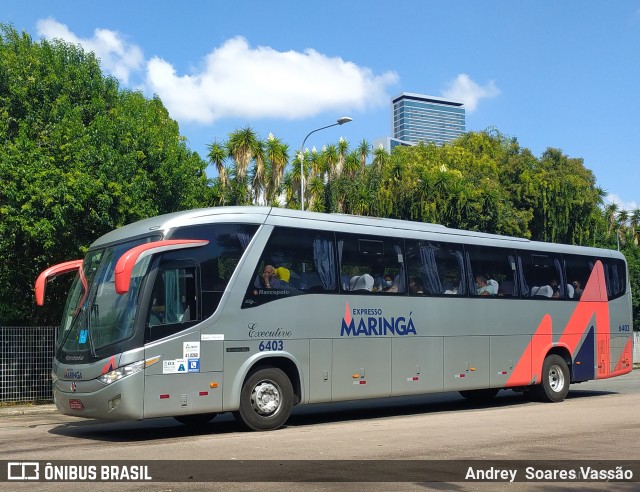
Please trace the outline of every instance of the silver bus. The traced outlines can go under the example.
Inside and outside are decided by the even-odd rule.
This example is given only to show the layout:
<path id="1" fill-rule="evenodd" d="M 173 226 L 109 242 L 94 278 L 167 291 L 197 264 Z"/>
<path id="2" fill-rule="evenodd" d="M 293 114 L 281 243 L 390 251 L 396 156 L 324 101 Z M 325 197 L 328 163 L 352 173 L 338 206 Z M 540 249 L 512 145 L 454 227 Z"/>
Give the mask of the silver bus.
<path id="1" fill-rule="evenodd" d="M 287 422 L 293 405 L 452 391 L 469 398 L 492 398 L 503 388 L 522 392 L 540 401 L 559 402 L 566 397 L 570 384 L 627 374 L 632 368 L 631 294 L 626 261 L 618 251 L 538 242 L 406 221 L 304 212 L 270 207 L 225 207 L 186 211 L 151 218 L 114 230 L 92 243 L 85 258 L 47 268 L 35 282 L 36 301 L 42 305 L 47 281 L 64 272 L 75 272 L 58 334 L 52 373 L 55 404 L 63 414 L 104 419 L 143 419 L 170 416 L 185 424 L 204 424 L 221 412 L 233 412 L 239 422 L 251 430 L 274 430 Z"/>

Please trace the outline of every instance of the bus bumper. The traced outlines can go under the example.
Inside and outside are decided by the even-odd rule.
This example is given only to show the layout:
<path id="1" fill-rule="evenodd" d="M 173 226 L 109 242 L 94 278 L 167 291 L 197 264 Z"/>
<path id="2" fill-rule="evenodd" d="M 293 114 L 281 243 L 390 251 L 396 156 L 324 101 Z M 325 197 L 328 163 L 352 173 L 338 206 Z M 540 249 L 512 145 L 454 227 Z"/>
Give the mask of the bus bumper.
<path id="1" fill-rule="evenodd" d="M 144 372 L 142 371 L 107 385 L 100 383 L 95 380 L 90 382 L 80 381 L 59 380 L 54 383 L 53 390 L 54 402 L 59 412 L 66 415 L 89 418 L 116 420 L 141 420 L 143 416 Z M 96 382 L 100 385 L 96 389 Z"/>

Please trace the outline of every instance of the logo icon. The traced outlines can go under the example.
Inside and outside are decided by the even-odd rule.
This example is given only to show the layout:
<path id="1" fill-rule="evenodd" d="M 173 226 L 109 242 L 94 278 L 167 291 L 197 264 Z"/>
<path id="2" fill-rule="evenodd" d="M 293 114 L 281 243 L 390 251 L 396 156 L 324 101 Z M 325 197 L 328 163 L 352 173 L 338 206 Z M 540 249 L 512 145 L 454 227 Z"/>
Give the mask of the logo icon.
<path id="1" fill-rule="evenodd" d="M 7 462 L 7 480 L 39 480 L 39 462 Z"/>

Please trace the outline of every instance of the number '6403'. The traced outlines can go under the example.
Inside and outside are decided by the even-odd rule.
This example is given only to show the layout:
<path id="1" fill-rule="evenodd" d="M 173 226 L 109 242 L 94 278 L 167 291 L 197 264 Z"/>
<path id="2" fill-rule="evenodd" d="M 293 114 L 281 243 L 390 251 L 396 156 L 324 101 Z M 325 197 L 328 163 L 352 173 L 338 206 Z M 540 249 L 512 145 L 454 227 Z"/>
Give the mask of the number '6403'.
<path id="1" fill-rule="evenodd" d="M 629 332 L 630 330 L 630 325 L 626 324 L 622 324 L 624 325 L 619 325 L 619 331 L 622 332 Z"/>
<path id="2" fill-rule="evenodd" d="M 269 340 L 267 341 L 261 341 L 259 345 L 259 350 L 262 351 L 272 351 L 283 350 L 283 341 L 281 340 Z"/>

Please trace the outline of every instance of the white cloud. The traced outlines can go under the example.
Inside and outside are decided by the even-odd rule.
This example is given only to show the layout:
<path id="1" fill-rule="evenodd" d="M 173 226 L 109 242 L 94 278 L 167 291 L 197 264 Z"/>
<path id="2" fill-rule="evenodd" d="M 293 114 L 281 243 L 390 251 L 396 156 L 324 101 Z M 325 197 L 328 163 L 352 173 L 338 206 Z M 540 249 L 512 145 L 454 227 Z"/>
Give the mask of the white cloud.
<path id="1" fill-rule="evenodd" d="M 336 57 L 332 58 L 311 49 L 300 52 L 293 51 L 281 52 L 269 47 L 251 48 L 244 37 L 234 37 L 214 50 L 206 57 L 201 71 L 190 75 L 179 75 L 170 63 L 156 56 L 148 62 L 146 83 L 149 89 L 159 95 L 172 116 L 182 121 L 210 123 L 217 119 L 233 117 L 252 118 L 281 118 L 294 119 L 308 117 L 329 110 L 339 111 L 356 110 L 387 104 L 389 99 L 385 89 L 399 81 L 396 72 L 387 72 L 377 76 L 369 69 Z"/>
<path id="2" fill-rule="evenodd" d="M 609 193 L 605 196 L 604 200 L 606 204 L 615 203 L 621 210 L 625 210 L 630 212 L 639 208 L 640 208 L 640 204 L 634 201 L 630 202 L 625 202 L 616 194 Z"/>
<path id="3" fill-rule="evenodd" d="M 128 86 L 131 77 L 136 75 L 145 76 L 145 85 L 137 88 L 146 93 L 159 95 L 172 116 L 181 122 L 194 122 L 208 124 L 220 118 L 280 118 L 293 119 L 309 117 L 325 111 L 347 111 L 388 104 L 389 96 L 386 92 L 387 88 L 400 80 L 394 71 L 376 75 L 370 69 L 336 57 L 329 57 L 311 49 L 300 52 L 293 51 L 281 52 L 269 47 L 251 48 L 244 37 L 232 38 L 206 56 L 201 71 L 180 76 L 170 62 L 156 56 L 145 62 L 141 48 L 129 42 L 118 32 L 105 29 L 96 29 L 92 38 L 80 38 L 65 25 L 51 18 L 38 20 L 37 29 L 39 36 L 50 39 L 57 38 L 75 44 L 79 44 L 87 51 L 93 51 L 100 60 L 102 69 Z"/>
<path id="4" fill-rule="evenodd" d="M 119 33 L 105 29 L 95 29 L 93 38 L 80 38 L 70 31 L 67 26 L 51 18 L 37 21 L 37 32 L 42 37 L 50 39 L 57 38 L 75 44 L 79 44 L 87 51 L 93 51 L 100 60 L 102 69 L 115 77 L 125 84 L 129 83 L 129 78 L 132 72 L 136 72 L 142 69 L 144 65 L 144 59 L 142 51 L 138 46 L 126 42 Z"/>
<path id="5" fill-rule="evenodd" d="M 493 98 L 499 95 L 500 91 L 495 84 L 493 80 L 482 86 L 475 82 L 466 74 L 459 74 L 448 86 L 442 93 L 445 98 L 463 102 L 468 113 L 476 110 L 478 103 L 481 99 Z"/>

